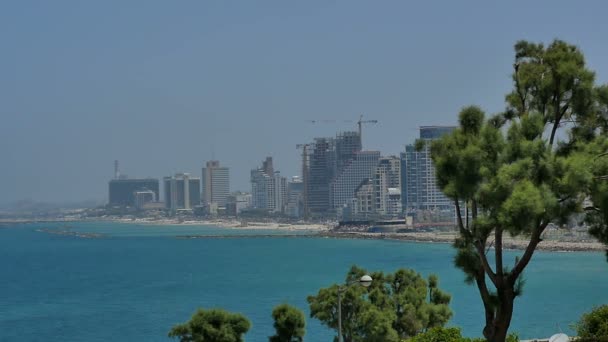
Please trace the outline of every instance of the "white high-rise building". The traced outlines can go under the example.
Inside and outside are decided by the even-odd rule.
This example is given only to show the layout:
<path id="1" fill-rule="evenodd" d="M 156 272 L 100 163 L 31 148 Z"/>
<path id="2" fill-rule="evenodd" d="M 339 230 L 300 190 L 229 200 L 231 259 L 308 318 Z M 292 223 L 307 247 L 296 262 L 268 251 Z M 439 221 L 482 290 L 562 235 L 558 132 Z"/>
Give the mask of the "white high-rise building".
<path id="1" fill-rule="evenodd" d="M 304 184 L 302 180 L 298 176 L 294 176 L 291 181 L 287 185 L 287 195 L 286 214 L 291 217 L 297 218 L 303 215 L 304 199 Z"/>
<path id="2" fill-rule="evenodd" d="M 395 157 L 382 157 L 374 171 L 373 177 L 374 199 L 374 212 L 380 216 L 385 217 L 396 217 L 400 215 L 402 211 L 401 200 L 401 162 L 399 158 Z"/>
<path id="3" fill-rule="evenodd" d="M 274 171 L 272 164 L 272 158 L 268 157 L 264 163 L 262 168 L 251 170 L 252 198 L 252 207 L 256 209 L 265 209 L 272 213 L 280 213 L 284 212 L 287 201 L 287 183 L 286 178 L 281 176 L 279 171 Z"/>
<path id="4" fill-rule="evenodd" d="M 430 145 L 430 141 L 437 139 L 444 135 L 452 132 L 456 128 L 452 126 L 422 126 L 420 129 L 420 139 L 427 142 L 421 151 L 417 151 L 414 145 L 407 145 L 405 152 L 401 154 L 402 178 L 401 194 L 404 210 L 410 214 L 414 214 L 417 212 L 434 212 L 436 216 L 444 216 L 449 219 L 453 218 L 455 214 L 455 207 L 453 201 L 446 197 L 439 188 L 436 181 L 435 170 L 431 157 Z"/>
<path id="5" fill-rule="evenodd" d="M 206 162 L 206 167 L 202 168 L 202 201 L 204 205 L 208 205 L 215 202 L 219 207 L 225 207 L 230 192 L 229 169 L 228 167 L 221 167 L 219 161 L 214 160 Z"/>

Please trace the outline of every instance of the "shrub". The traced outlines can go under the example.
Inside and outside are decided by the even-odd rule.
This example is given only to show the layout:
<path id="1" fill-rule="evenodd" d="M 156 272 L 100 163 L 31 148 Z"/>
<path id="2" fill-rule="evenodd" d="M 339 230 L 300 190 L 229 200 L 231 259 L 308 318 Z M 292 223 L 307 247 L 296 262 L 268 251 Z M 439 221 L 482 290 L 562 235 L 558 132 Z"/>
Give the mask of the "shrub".
<path id="1" fill-rule="evenodd" d="M 462 336 L 460 328 L 453 327 L 451 328 L 437 327 L 430 329 L 426 332 L 417 335 L 405 341 L 406 342 L 486 342 L 486 338 L 468 338 Z M 519 342 L 518 334 L 512 333 L 508 335 L 506 342 Z"/>
<path id="2" fill-rule="evenodd" d="M 608 341 L 608 305 L 604 305 L 602 306 L 596 307 L 591 311 L 582 315 L 581 319 L 574 326 L 575 329 L 578 335 L 581 340 Z"/>

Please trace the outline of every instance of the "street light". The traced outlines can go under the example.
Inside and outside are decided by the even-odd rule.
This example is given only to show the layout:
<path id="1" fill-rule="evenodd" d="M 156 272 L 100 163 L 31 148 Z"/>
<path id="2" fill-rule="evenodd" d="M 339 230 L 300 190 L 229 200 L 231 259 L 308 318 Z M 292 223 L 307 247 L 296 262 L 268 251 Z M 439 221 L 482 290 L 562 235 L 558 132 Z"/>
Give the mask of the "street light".
<path id="1" fill-rule="evenodd" d="M 358 282 L 362 286 L 366 287 L 366 288 L 370 286 L 372 282 L 371 276 L 367 275 L 363 275 L 360 279 L 351 281 L 343 285 L 338 285 L 338 342 L 342 342 L 342 329 L 341 296 L 343 292 L 345 292 L 348 287 Z"/>

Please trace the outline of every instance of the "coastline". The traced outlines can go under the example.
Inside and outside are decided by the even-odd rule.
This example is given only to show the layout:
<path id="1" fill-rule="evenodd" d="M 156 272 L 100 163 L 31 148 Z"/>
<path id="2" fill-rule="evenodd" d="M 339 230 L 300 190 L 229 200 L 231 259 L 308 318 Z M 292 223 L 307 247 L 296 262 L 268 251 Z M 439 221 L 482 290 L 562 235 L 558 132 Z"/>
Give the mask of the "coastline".
<path id="1" fill-rule="evenodd" d="M 319 234 L 321 236 L 336 238 L 367 239 L 414 242 L 425 243 L 433 243 L 452 244 L 457 236 L 455 233 L 431 232 L 392 233 L 346 232 L 331 231 Z M 537 245 L 537 250 L 557 252 L 603 252 L 607 250 L 607 246 L 597 242 L 557 241 L 558 240 L 544 240 Z M 503 242 L 503 248 L 510 250 L 525 250 L 529 241 L 522 239 L 505 238 Z M 489 243 L 488 248 L 493 247 Z"/>
<path id="2" fill-rule="evenodd" d="M 351 239 L 365 239 L 428 243 L 452 244 L 457 236 L 456 232 L 414 232 L 392 233 L 375 233 L 355 231 L 336 231 L 331 223 L 307 223 L 303 222 L 291 223 L 286 223 L 255 221 L 242 221 L 234 219 L 192 220 L 168 219 L 129 219 L 112 217 L 114 218 L 78 219 L 48 220 L 28 220 L 2 221 L 2 224 L 46 223 L 51 222 L 109 222 L 154 226 L 208 226 L 220 228 L 260 231 L 260 236 L 265 236 L 262 231 L 277 230 L 288 232 L 298 232 L 298 237 L 317 237 Z M 557 252 L 604 252 L 608 247 L 596 241 L 566 241 L 545 239 L 537 246 L 537 250 Z M 524 239 L 515 239 L 507 236 L 503 242 L 503 248 L 511 250 L 525 250 L 528 241 Z M 207 238 L 203 235 L 198 236 L 194 235 L 190 237 Z M 488 248 L 493 247 L 489 242 Z"/>
<path id="3" fill-rule="evenodd" d="M 156 226 L 160 225 L 171 226 L 181 226 L 185 225 L 190 226 L 210 226 L 231 229 L 258 230 L 264 231 L 265 230 L 303 231 L 327 232 L 331 229 L 333 225 L 313 223 L 284 223 L 272 222 L 250 221 L 242 221 L 234 219 L 195 220 L 187 220 L 181 221 L 174 219 L 150 220 L 143 219 L 129 220 L 120 220 L 111 220 L 114 222 L 139 224 L 142 225 L 152 225 Z"/>

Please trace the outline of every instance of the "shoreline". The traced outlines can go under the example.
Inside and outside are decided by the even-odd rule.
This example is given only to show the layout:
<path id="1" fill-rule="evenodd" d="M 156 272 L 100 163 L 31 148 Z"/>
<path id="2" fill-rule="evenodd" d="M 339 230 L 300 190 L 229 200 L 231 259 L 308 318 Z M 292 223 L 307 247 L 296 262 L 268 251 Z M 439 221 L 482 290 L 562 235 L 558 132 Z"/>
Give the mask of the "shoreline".
<path id="1" fill-rule="evenodd" d="M 156 226 L 203 226 L 235 230 L 250 230 L 262 232 L 271 230 L 289 232 L 299 232 L 298 237 L 318 237 L 348 239 L 361 239 L 399 241 L 423 243 L 433 243 L 452 244 L 457 236 L 456 232 L 417 232 L 395 233 L 376 233 L 353 231 L 335 231 L 332 224 L 310 223 L 299 222 L 295 223 L 286 223 L 253 221 L 249 222 L 232 219 L 198 220 L 160 219 L 134 219 L 112 218 L 100 218 L 102 219 L 76 220 L 69 219 L 61 220 L 20 220 L 12 222 L 0 222 L 4 224 L 45 223 L 53 223 L 64 222 L 68 223 L 83 222 L 108 222 Z M 565 252 L 605 252 L 608 247 L 596 241 L 569 241 L 551 240 L 545 239 L 536 248 L 540 251 Z M 503 242 L 503 247 L 507 250 L 525 250 L 528 240 L 506 237 Z M 190 238 L 207 238 L 208 235 L 193 234 Z M 266 236 L 261 232 L 259 236 Z M 487 247 L 493 247 L 489 243 Z M 175 236 L 181 238 L 185 236 Z M 231 235 L 226 237 L 235 237 Z"/>
<path id="2" fill-rule="evenodd" d="M 367 239 L 411 242 L 424 243 L 431 243 L 452 244 L 457 235 L 453 233 L 425 232 L 399 233 L 379 233 L 357 232 L 339 232 L 332 231 L 319 234 L 321 236 L 336 238 Z M 561 252 L 602 252 L 606 251 L 608 247 L 598 242 L 553 241 L 549 240 L 544 240 L 537 246 L 536 250 L 542 251 Z M 506 238 L 503 242 L 504 249 L 509 250 L 515 250 L 524 251 L 529 241 L 525 240 Z M 491 245 L 486 246 L 491 248 Z"/>
<path id="3" fill-rule="evenodd" d="M 181 221 L 173 219 L 165 219 L 161 220 L 118 220 L 113 222 L 129 223 L 145 225 L 152 225 L 156 226 L 160 225 L 171 226 L 210 226 L 219 228 L 251 230 L 261 230 L 259 231 L 270 230 L 297 231 L 306 231 L 325 232 L 332 229 L 331 225 L 315 223 L 282 223 L 274 222 L 252 221 L 242 221 L 234 219 L 197 220 L 187 220 Z"/>

